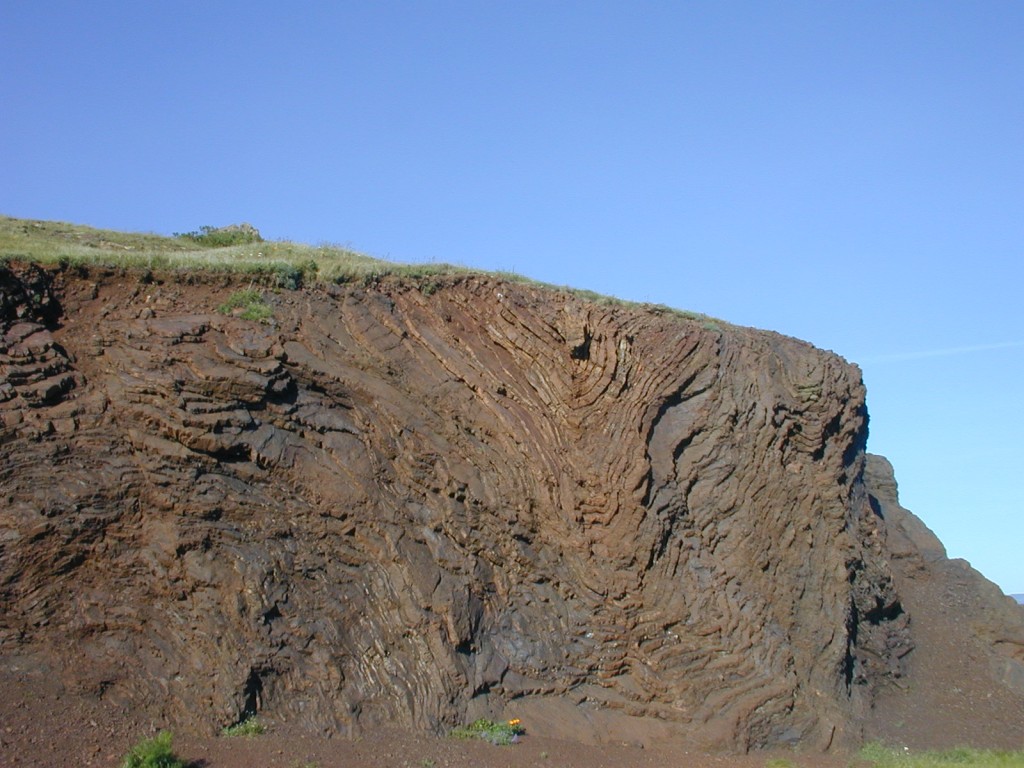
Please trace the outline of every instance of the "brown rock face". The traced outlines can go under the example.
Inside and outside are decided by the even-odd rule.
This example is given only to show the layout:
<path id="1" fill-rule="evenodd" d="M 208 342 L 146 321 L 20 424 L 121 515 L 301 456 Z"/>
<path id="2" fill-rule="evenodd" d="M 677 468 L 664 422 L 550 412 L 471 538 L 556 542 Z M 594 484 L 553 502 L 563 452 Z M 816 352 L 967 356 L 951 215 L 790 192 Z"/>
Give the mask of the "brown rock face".
<path id="1" fill-rule="evenodd" d="M 868 455 L 864 479 L 875 505 L 885 521 L 883 532 L 899 594 L 912 619 L 914 652 L 907 657 L 905 678 L 879 692 L 866 730 L 885 740 L 919 748 L 952 747 L 964 744 L 1019 749 L 1024 745 L 1024 609 L 962 560 L 948 560 L 943 545 L 921 521 L 900 505 L 892 468 L 885 458 Z"/>
<path id="2" fill-rule="evenodd" d="M 876 696 L 904 674 L 912 627 L 892 579 L 885 524 L 862 479 L 867 417 L 859 371 L 836 356 L 772 333 L 713 327 L 662 312 L 597 305 L 567 295 L 486 278 L 447 278 L 422 291 L 411 281 L 265 294 L 274 318 L 264 325 L 214 311 L 238 287 L 225 278 L 142 283 L 137 275 L 56 273 L 11 266 L 0 271 L 0 665 L 52 669 L 72 692 L 122 703 L 178 727 L 211 731 L 253 712 L 343 734 L 385 723 L 437 731 L 479 716 L 521 716 L 535 733 L 594 740 L 681 738 L 700 746 L 740 748 L 800 741 L 822 747 L 858 737 Z"/>

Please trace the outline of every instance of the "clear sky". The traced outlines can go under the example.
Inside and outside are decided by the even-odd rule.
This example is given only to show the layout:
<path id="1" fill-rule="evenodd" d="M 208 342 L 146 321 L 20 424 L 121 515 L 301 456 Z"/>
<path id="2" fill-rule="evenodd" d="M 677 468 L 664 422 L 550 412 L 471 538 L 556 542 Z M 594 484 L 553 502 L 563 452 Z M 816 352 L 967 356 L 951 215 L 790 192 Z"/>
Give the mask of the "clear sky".
<path id="1" fill-rule="evenodd" d="M 396 261 L 447 261 L 687 309 L 800 337 L 861 364 L 869 392 L 870 450 L 888 456 L 896 467 L 903 502 L 937 532 L 952 556 L 964 557 L 1008 592 L 1024 592 L 1024 494 L 1019 447 L 1024 436 L 1024 311 L 1021 306 L 1024 241 L 1024 3 L 1014 0 L 975 2 L 688 2 L 516 0 L 294 2 L 34 2 L 8 2 L 0 19 L 0 213 L 163 234 L 248 220 L 268 238 L 337 243 Z"/>

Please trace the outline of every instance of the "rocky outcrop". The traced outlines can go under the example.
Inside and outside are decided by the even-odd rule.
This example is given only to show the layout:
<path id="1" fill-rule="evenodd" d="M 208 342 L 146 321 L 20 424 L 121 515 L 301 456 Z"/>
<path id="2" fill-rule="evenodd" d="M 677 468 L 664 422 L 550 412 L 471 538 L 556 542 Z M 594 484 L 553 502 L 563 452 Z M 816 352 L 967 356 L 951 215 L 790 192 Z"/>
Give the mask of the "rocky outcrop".
<path id="1" fill-rule="evenodd" d="M 883 457 L 868 455 L 864 479 L 873 504 L 885 523 L 881 530 L 900 598 L 912 620 L 914 651 L 908 656 L 903 678 L 880 691 L 867 724 L 868 731 L 882 739 L 919 748 L 953 747 L 965 744 L 1020 750 L 1024 735 L 1024 609 L 961 559 L 948 560 L 942 543 L 919 519 L 900 505 L 892 466 Z"/>
<path id="2" fill-rule="evenodd" d="M 54 341 L 47 327 L 60 316 L 60 307 L 50 288 L 49 276 L 38 267 L 30 266 L 16 273 L 0 268 L 0 362 L 3 366 L 0 377 L 0 408 L 4 414 L 4 424 L 12 426 L 21 422 L 26 411 L 59 402 L 78 382 L 67 353 Z"/>
<path id="3" fill-rule="evenodd" d="M 565 294 L 485 277 L 433 278 L 428 288 L 403 280 L 264 294 L 274 318 L 261 324 L 215 312 L 237 286 L 229 278 L 164 275 L 156 283 L 109 271 L 47 273 L 16 266 L 3 270 L 0 430 L 0 657 L 48 663 L 73 691 L 144 709 L 159 721 L 213 731 L 252 712 L 347 735 L 384 722 L 437 731 L 479 716 L 521 716 L 534 732 L 591 740 L 685 739 L 699 746 L 738 748 L 797 742 L 823 747 L 858 737 L 876 698 L 905 675 L 912 626 L 893 578 L 884 518 L 863 480 L 866 413 L 859 371 L 840 358 L 777 334 L 711 324 L 655 309 L 605 306 Z"/>

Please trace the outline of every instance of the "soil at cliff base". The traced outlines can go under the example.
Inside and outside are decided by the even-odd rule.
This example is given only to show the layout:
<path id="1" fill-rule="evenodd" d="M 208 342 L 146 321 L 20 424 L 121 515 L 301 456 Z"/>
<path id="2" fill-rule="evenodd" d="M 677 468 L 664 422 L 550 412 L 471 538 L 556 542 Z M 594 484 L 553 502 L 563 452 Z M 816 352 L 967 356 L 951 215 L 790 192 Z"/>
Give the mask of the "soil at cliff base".
<path id="1" fill-rule="evenodd" d="M 741 755 L 705 755 L 676 746 L 590 745 L 524 735 L 519 743 L 507 746 L 429 736 L 396 729 L 379 729 L 354 740 L 291 731 L 274 725 L 263 735 L 246 738 L 174 736 L 174 752 L 195 768 L 465 768 L 601 768 L 677 766 L 681 768 L 762 768 L 772 760 L 787 760 L 795 767 L 845 768 L 851 764 L 850 756 L 778 751 Z M 159 731 L 162 724 L 147 721 L 105 703 L 63 691 L 54 681 L 10 670 L 0 673 L 0 767 L 118 766 L 133 744 Z"/>

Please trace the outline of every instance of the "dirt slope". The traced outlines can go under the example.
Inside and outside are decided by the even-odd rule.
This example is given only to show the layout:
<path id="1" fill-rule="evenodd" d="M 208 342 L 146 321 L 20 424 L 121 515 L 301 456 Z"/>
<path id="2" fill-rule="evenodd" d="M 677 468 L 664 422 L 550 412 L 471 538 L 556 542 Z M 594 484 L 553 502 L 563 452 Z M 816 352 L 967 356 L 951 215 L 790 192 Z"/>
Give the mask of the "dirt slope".
<path id="1" fill-rule="evenodd" d="M 619 743 L 671 741 L 695 748 L 740 750 L 775 745 L 835 747 L 887 729 L 878 702 L 926 717 L 948 705 L 940 696 L 899 698 L 901 687 L 923 691 L 947 652 L 932 639 L 946 627 L 927 623 L 933 593 L 956 582 L 942 557 L 928 559 L 913 539 L 891 531 L 882 492 L 863 481 L 866 411 L 859 371 L 840 358 L 775 334 L 708 324 L 656 311 L 597 305 L 563 294 L 478 276 L 264 293 L 274 317 L 265 325 L 215 311 L 241 285 L 219 277 L 142 276 L 102 270 L 54 272 L 16 265 L 0 271 L 0 671 L 23 699 L 45 681 L 69 710 L 94 705 L 182 733 L 211 734 L 253 712 L 286 730 L 357 737 L 385 725 L 434 734 L 476 717 L 523 717 L 536 737 Z M 998 694 L 1006 711 L 1021 707 L 1021 615 L 999 608 L 960 673 Z M 994 604 L 981 581 L 965 579 L 962 589 L 978 607 Z M 1007 717 L 1001 734 L 1021 745 L 1023 725 Z"/>
<path id="2" fill-rule="evenodd" d="M 895 686 L 887 686 L 877 699 L 867 729 L 874 737 L 918 748 L 950 748 L 965 744 L 1020 750 L 1024 742 L 1024 609 L 962 560 L 949 560 L 941 543 L 915 516 L 899 505 L 892 465 L 882 457 L 868 456 L 865 479 L 879 513 L 884 516 L 885 547 L 888 552 L 898 592 L 911 620 L 914 651 L 907 658 L 906 677 Z"/>

